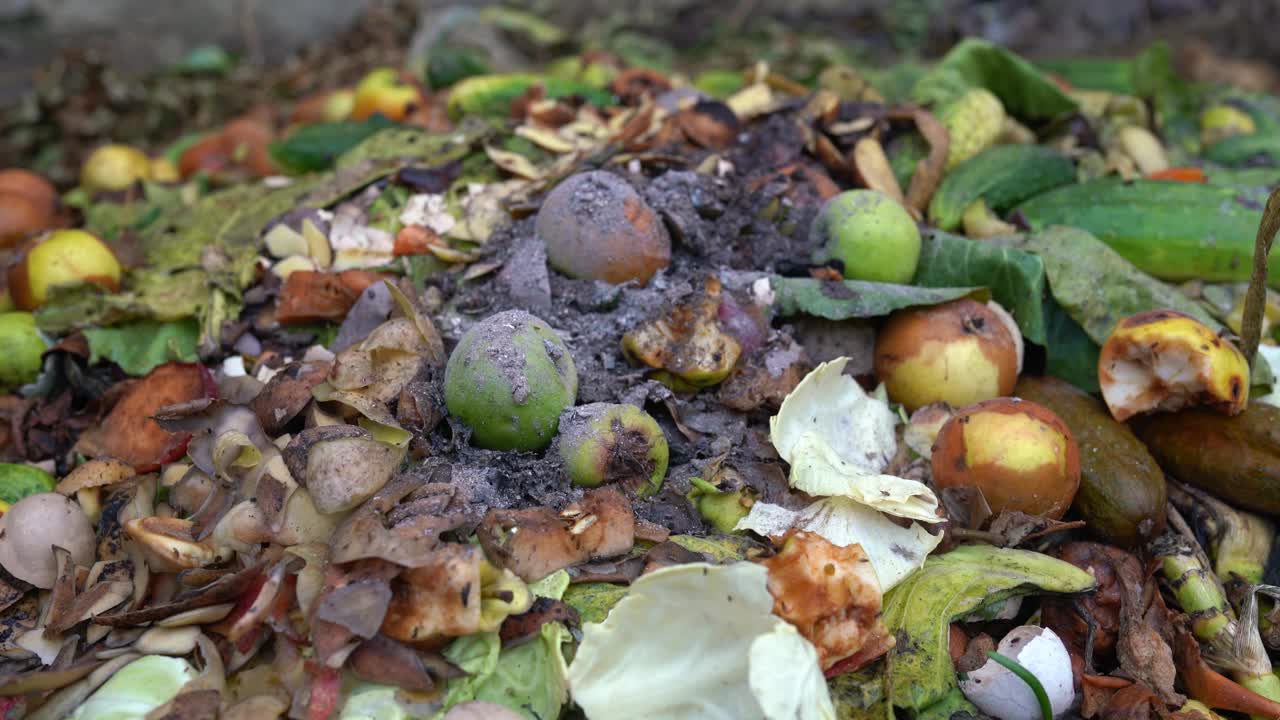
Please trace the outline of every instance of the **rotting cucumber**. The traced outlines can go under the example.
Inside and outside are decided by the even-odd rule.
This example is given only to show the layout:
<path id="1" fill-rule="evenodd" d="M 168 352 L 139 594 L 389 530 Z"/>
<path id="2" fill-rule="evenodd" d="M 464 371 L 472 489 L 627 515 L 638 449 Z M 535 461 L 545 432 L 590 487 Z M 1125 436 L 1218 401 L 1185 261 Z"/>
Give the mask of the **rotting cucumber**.
<path id="1" fill-rule="evenodd" d="M 1158 536 L 1165 526 L 1167 489 L 1165 477 L 1156 461 L 1128 427 L 1114 420 L 1100 401 L 1066 382 L 1055 378 L 1027 376 L 1021 379 L 1015 388 L 1014 395 L 1048 407 L 1066 423 L 1079 446 L 1081 463 L 1081 481 L 1073 506 L 1092 531 L 1105 541 L 1123 547 L 1137 546 Z"/>
<path id="2" fill-rule="evenodd" d="M 1159 413 L 1134 418 L 1131 423 L 1135 433 L 1146 445 L 1153 456 L 1172 477 L 1201 488 L 1240 508 L 1273 516 L 1280 515 L 1280 408 L 1254 401 L 1239 415 L 1226 416 L 1208 409 L 1198 408 L 1172 413 Z"/>

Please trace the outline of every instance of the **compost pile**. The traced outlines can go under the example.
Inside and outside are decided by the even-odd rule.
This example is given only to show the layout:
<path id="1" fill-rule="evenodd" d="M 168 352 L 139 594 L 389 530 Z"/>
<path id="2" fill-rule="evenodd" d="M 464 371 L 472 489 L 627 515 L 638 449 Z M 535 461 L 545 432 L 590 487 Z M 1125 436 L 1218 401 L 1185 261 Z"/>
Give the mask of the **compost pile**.
<path id="1" fill-rule="evenodd" d="M 1280 589 L 1266 583 L 1280 501 L 1280 397 L 1273 393 L 1279 271 L 1253 259 L 1280 224 L 1280 202 L 1267 197 L 1280 176 L 1280 98 L 1181 78 L 1162 45 L 1129 60 L 1033 64 L 985 41 L 967 39 L 935 64 L 884 69 L 830 63 L 801 78 L 763 61 L 745 69 L 663 72 L 596 50 L 517 72 L 492 71 L 468 52 L 437 49 L 421 73 L 371 67 L 357 84 L 253 109 L 161 148 L 99 142 L 65 192 L 26 169 L 0 172 L 9 311 L 0 315 L 0 500 L 0 699 L 6 718 L 945 718 L 963 715 L 1004 720 L 1280 717 Z"/>

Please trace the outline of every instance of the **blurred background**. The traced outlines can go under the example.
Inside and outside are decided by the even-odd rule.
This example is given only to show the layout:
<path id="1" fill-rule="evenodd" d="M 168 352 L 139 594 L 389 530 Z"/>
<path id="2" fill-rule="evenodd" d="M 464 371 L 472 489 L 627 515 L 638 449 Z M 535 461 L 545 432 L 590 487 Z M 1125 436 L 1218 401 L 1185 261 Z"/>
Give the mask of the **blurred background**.
<path id="1" fill-rule="evenodd" d="M 937 57 L 963 36 L 982 36 L 1032 58 L 1129 56 L 1156 40 L 1168 41 L 1182 69 L 1193 75 L 1227 74 L 1258 90 L 1275 88 L 1280 48 L 1272 39 L 1280 21 L 1280 0 L 769 0 L 652 0 L 622 4 L 609 0 L 530 0 L 500 4 L 508 13 L 499 21 L 482 13 L 497 3 L 427 0 L 0 0 L 0 163 L 42 167 L 57 176 L 59 166 L 70 166 L 51 154 L 76 155 L 78 138 L 88 145 L 110 132 L 125 141 L 165 142 L 189 126 L 219 122 L 267 99 L 290 98 L 356 80 L 370 68 L 381 65 L 412 66 L 443 45 L 465 46 L 491 70 L 514 69 L 586 49 L 605 49 L 632 63 L 664 69 L 697 67 L 744 68 L 761 59 L 803 82 L 809 69 L 839 61 L 870 69 Z"/>

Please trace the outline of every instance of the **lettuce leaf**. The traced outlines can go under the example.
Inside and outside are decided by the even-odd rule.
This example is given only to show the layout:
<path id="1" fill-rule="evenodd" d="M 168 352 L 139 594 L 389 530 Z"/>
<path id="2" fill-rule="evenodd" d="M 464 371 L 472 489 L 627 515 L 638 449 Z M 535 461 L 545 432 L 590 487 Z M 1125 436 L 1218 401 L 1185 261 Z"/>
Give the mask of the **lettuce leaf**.
<path id="1" fill-rule="evenodd" d="M 610 720 L 639 717 L 656 719 L 698 717 L 710 720 L 751 719 L 825 720 L 835 715 L 814 647 L 790 625 L 771 613 L 774 600 L 766 588 L 767 569 L 754 563 L 742 562 L 721 566 L 697 562 L 661 569 L 639 578 L 602 623 L 586 625 L 568 677 L 574 699 L 591 720 Z"/>
<path id="2" fill-rule="evenodd" d="M 88 342 L 90 351 L 90 364 L 105 359 L 118 365 L 131 376 L 144 376 L 156 367 L 169 361 L 192 362 L 197 361 L 197 346 L 200 329 L 195 320 L 190 318 L 175 322 L 142 321 L 114 327 L 100 327 L 86 328 L 83 332 Z"/>

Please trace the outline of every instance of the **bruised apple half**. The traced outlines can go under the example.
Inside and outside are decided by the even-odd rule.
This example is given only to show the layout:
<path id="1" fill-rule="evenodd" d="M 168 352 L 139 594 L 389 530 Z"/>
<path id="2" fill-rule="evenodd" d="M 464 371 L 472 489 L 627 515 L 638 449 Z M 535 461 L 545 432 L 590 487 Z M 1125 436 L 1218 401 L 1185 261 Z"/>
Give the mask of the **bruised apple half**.
<path id="1" fill-rule="evenodd" d="M 1113 416 L 1121 422 L 1135 415 L 1155 411 L 1176 411 L 1187 407 L 1205 405 L 1229 415 L 1243 411 L 1248 401 L 1249 367 L 1243 355 L 1233 344 L 1193 317 L 1177 311 L 1163 309 L 1140 313 L 1122 320 L 1103 345 L 1099 356 L 1098 375 L 1102 395 Z"/>
<path id="2" fill-rule="evenodd" d="M 935 402 L 945 402 L 956 408 L 1011 394 L 1017 380 L 1022 358 L 1022 340 L 1020 332 L 1004 310 L 994 302 L 984 304 L 969 298 L 960 299 L 933 306 L 903 309 L 892 314 L 876 338 L 874 364 L 876 375 L 885 385 L 891 399 L 904 405 L 910 412 Z"/>
<path id="3" fill-rule="evenodd" d="M 1066 424 L 1048 408 L 1030 401 L 1002 397 L 976 404 L 961 410 L 943 426 L 932 448 L 932 470 L 937 488 L 972 487 L 981 491 L 993 512 L 1015 511 L 1057 519 L 1062 517 L 1073 501 L 1080 483 L 1080 462 L 1078 446 Z"/>

